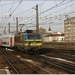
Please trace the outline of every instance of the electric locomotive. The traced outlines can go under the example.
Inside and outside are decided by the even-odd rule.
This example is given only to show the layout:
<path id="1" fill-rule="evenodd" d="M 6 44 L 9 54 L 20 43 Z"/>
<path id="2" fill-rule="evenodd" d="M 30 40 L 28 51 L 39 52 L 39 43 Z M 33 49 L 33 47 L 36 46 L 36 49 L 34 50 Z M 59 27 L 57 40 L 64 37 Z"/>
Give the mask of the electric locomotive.
<path id="1" fill-rule="evenodd" d="M 42 34 L 36 33 L 21 33 L 23 34 L 15 35 L 15 40 L 14 47 L 18 49 L 26 52 L 27 53 L 33 53 L 31 54 L 39 53 L 42 46 Z"/>

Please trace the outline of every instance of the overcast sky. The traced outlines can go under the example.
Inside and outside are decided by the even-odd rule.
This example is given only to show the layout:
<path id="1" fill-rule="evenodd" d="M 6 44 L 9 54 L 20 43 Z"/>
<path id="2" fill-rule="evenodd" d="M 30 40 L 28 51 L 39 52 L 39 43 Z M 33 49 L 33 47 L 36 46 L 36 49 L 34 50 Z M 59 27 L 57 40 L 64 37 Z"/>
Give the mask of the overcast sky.
<path id="1" fill-rule="evenodd" d="M 59 31 L 63 32 L 63 22 L 65 18 L 66 13 L 67 14 L 71 17 L 75 15 L 74 11 L 75 5 L 75 1 L 73 0 L 65 0 L 67 1 L 63 0 L 35 0 L 37 1 L 33 0 L 10 0 L 12 1 L 8 0 L 1 0 L 0 3 L 0 24 L 1 28 L 0 26 L 0 31 L 3 31 L 4 30 L 4 26 L 6 26 L 7 27 L 7 31 L 8 29 L 8 25 L 7 25 L 10 21 L 11 25 L 11 31 L 15 30 L 15 24 L 16 20 L 15 20 L 17 16 L 19 20 L 19 24 L 25 24 L 22 29 L 23 29 L 23 31 L 27 29 L 36 29 L 36 4 L 38 4 L 39 21 L 39 25 L 40 29 L 41 27 L 46 29 L 48 31 L 49 26 L 50 26 L 52 31 L 54 32 Z"/>

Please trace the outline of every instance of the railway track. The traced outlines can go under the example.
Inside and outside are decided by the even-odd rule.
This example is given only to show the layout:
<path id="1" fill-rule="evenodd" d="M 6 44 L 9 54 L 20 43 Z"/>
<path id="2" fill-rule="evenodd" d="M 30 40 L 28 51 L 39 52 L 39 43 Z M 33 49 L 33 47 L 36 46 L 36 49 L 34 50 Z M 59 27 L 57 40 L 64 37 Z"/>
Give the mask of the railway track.
<path id="1" fill-rule="evenodd" d="M 43 58 L 42 61 L 50 65 L 52 65 L 59 68 L 64 70 L 65 71 L 66 71 L 70 74 L 75 74 L 75 63 L 63 60 L 56 58 L 43 55 L 40 56 Z"/>
<path id="2" fill-rule="evenodd" d="M 64 51 L 59 50 L 61 51 L 58 50 L 54 50 L 45 54 L 46 55 L 52 57 L 60 58 L 65 59 L 70 61 L 75 62 L 75 51 L 70 50 Z"/>
<path id="3" fill-rule="evenodd" d="M 33 60 L 32 65 L 34 65 L 37 64 L 37 62 L 39 62 L 43 64 L 39 66 L 40 69 L 42 67 L 42 68 L 46 68 L 43 66 L 42 65 L 46 65 L 48 67 L 47 70 L 50 74 L 55 74 L 56 72 L 57 74 L 59 73 L 59 74 L 64 73 L 63 71 L 60 71 L 60 70 L 57 72 L 54 70 L 54 72 L 53 71 L 52 72 L 50 71 L 51 70 L 49 64 L 46 63 L 45 61 L 42 61 L 42 59 L 45 59 L 45 58 L 43 58 L 40 55 L 36 55 L 34 56 L 34 55 L 30 55 L 29 58 L 26 59 L 26 56 L 24 58 L 23 55 L 20 55 L 20 59 L 22 59 L 23 61 L 27 61 L 29 63 L 29 61 L 28 60 L 30 59 L 30 60 Z M 21 58 L 22 56 L 23 58 Z M 65 73 L 67 73 L 66 71 Z M 45 71 L 43 70 L 43 71 Z M 46 59 L 47 60 L 47 59 Z M 40 60 L 41 60 L 41 61 Z M 55 66 L 56 67 L 56 66 Z M 59 68 L 59 67 L 58 67 Z M 55 69 L 55 68 L 54 68 Z M 50 70 L 49 70 L 50 69 Z M 52 69 L 53 70 L 53 69 Z"/>
<path id="4" fill-rule="evenodd" d="M 62 60 L 57 58 L 49 57 L 44 55 L 38 55 L 37 57 L 39 58 L 38 61 L 41 61 L 42 63 L 47 64 L 48 67 L 50 67 L 53 66 L 55 70 L 57 68 L 57 69 L 60 69 L 63 70 L 65 73 L 68 73 L 68 74 L 75 74 L 75 63 L 72 62 L 71 61 L 65 61 L 65 60 Z M 61 73 L 60 70 L 59 70 L 59 73 Z M 41 66 L 41 65 L 40 66 Z M 63 73 L 63 72 L 62 73 Z"/>
<path id="5" fill-rule="evenodd" d="M 35 65 L 31 65 L 21 59 L 17 58 L 16 56 L 9 52 L 4 50 L 5 51 L 1 50 L 3 51 L 0 51 L 3 56 L 11 66 L 15 72 L 15 73 L 20 74 L 50 74 L 50 72 L 49 72 L 44 69 L 40 67 Z"/>
<path id="6" fill-rule="evenodd" d="M 20 73 L 18 70 L 11 62 L 4 54 L 1 50 L 0 52 L 2 55 L 6 60 L 12 67 L 17 74 L 21 74 Z"/>
<path id="7" fill-rule="evenodd" d="M 28 55 L 27 57 L 25 56 L 25 57 L 23 57 L 23 54 L 21 55 L 21 53 L 19 52 L 20 54 L 17 54 L 18 56 L 16 56 L 16 52 L 8 52 L 9 54 L 6 55 L 9 55 L 9 56 L 14 56 L 15 58 L 17 57 L 17 59 L 21 60 L 21 62 L 25 63 L 26 65 L 31 66 L 35 70 L 35 72 L 33 73 L 30 71 L 30 73 L 28 73 L 26 72 L 26 74 L 33 74 L 36 73 L 36 74 L 58 74 L 59 73 L 59 74 L 66 73 L 66 74 L 75 74 L 75 63 L 74 62 L 69 62 L 69 61 L 61 60 L 61 58 L 59 59 L 55 57 L 50 57 L 50 56 L 42 55 L 40 54 L 40 55 Z M 51 72 L 51 70 L 48 69 L 52 68 L 60 72 L 56 72 L 54 73 L 54 72 Z M 41 65 L 38 65 L 37 63 L 40 62 L 41 63 Z M 10 53 L 11 55 L 9 55 Z M 24 55 L 26 55 L 25 53 Z M 47 69 L 45 67 L 47 67 Z M 27 59 L 28 56 L 28 59 Z M 30 61 L 33 60 L 33 61 Z M 15 62 L 18 63 L 18 62 Z M 72 58 L 72 56 L 71 57 Z M 29 59 L 31 59 L 29 60 Z M 18 70 L 20 70 L 18 69 Z M 63 70 L 61 71 L 61 70 Z M 38 71 L 36 72 L 36 71 Z M 6 54 L 6 53 L 5 53 Z M 12 53 L 12 54 L 11 53 Z M 66 55 L 66 54 L 65 54 Z M 63 55 L 62 55 L 63 56 Z M 16 57 L 15 57 L 16 56 Z M 19 56 L 20 56 L 20 57 Z M 70 56 L 69 56 L 70 57 Z M 74 58 L 74 57 L 73 57 Z M 15 60 L 15 59 L 14 59 Z M 36 61 L 36 62 L 35 61 Z M 21 65 L 22 66 L 22 65 Z M 29 70 L 29 69 L 28 69 Z M 25 74 L 25 73 L 24 74 Z"/>

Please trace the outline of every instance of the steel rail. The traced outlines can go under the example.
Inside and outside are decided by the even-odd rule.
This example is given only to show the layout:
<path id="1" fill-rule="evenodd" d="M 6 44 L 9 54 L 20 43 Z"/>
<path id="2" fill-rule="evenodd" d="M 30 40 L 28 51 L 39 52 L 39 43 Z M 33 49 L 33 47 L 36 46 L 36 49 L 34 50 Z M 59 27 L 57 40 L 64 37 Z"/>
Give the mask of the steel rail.
<path id="1" fill-rule="evenodd" d="M 66 62 L 60 63 L 60 64 L 56 62 L 53 62 L 55 60 L 56 61 L 56 59 L 53 59 L 53 61 L 52 61 L 52 58 L 51 59 L 49 57 L 44 57 L 44 56 L 42 56 L 43 57 L 43 60 L 40 60 L 50 65 L 52 65 L 67 71 L 67 72 L 72 74 L 72 73 L 75 74 L 75 71 L 73 71 L 73 69 L 71 68 L 70 67 L 73 67 L 74 68 L 75 65 L 74 64 L 72 65 L 72 63 L 71 64 L 67 62 L 67 63 Z M 69 65 L 70 67 L 68 67 Z M 66 63 L 66 66 L 65 63 Z M 45 61 L 45 60 L 47 60 Z M 51 61 L 50 60 L 51 60 Z M 63 63 L 64 63 L 64 64 Z"/>
<path id="2" fill-rule="evenodd" d="M 18 70 L 11 62 L 3 53 L 1 50 L 0 52 L 2 55 L 6 60 L 12 67 L 15 71 L 17 74 L 21 74 Z"/>
<path id="3" fill-rule="evenodd" d="M 33 66 L 31 66 L 25 61 L 23 61 L 18 58 L 17 59 L 19 60 L 24 64 L 26 65 L 38 73 L 41 74 L 38 70 L 37 72 L 37 69 L 32 67 Z M 52 73 L 44 69 L 39 66 L 32 64 L 35 66 L 47 73 L 51 74 Z M 7 51 L 9 53 L 13 56 L 16 57 L 14 55 Z"/>

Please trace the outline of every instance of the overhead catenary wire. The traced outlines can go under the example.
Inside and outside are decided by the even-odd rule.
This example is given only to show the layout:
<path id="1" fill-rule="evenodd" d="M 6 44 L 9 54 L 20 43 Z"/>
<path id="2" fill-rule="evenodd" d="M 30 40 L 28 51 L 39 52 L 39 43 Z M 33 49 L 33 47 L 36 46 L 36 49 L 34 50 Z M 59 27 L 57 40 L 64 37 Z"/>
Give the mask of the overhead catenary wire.
<path id="1" fill-rule="evenodd" d="M 43 5 L 46 1 L 46 0 L 45 1 L 39 4 L 39 7 Z M 37 9 L 35 7 L 31 7 L 34 9 L 34 8 Z M 30 12 L 28 15 L 31 14 Z M 34 14 L 32 17 L 35 16 Z M 22 21 L 21 19 L 19 22 Z M 29 18 L 28 16 L 27 18 Z M 26 17 L 26 16 L 25 15 L 25 17 Z M 25 20 L 25 19 L 24 18 L 24 20 Z"/>
<path id="2" fill-rule="evenodd" d="M 45 20 L 47 19 L 43 20 L 45 22 L 39 23 L 40 25 L 43 24 L 43 25 L 53 23 L 52 20 L 51 22 L 49 18 L 48 17 L 46 22 Z M 27 23 L 24 25 L 27 26 L 29 25 L 30 27 L 30 24 L 32 28 L 33 26 L 31 25 L 36 25 L 35 24 L 34 20 L 33 22 Z M 71 12 L 68 14 L 75 13 L 75 10 L 74 12 Z M 62 20 L 58 21 L 60 22 Z M 62 15 L 64 15 L 63 13 Z M 60 24 L 62 23 L 60 23 L 58 23 Z M 34 24 L 33 23 L 34 21 Z M 48 23 L 49 22 L 51 23 Z M 34 26 L 34 27 L 35 27 L 36 26 Z"/>
<path id="3" fill-rule="evenodd" d="M 31 18 L 30 21 L 33 21 L 31 20 L 32 18 L 32 17 L 28 17 Z"/>
<path id="4" fill-rule="evenodd" d="M 26 12 L 33 8 L 33 7 L 25 11 Z M 42 2 L 41 6 L 43 4 Z M 11 9 L 11 8 L 10 7 L 10 9 Z M 21 12 L 21 14 L 22 14 L 22 13 Z M 3 22 L 3 24 L 4 24 L 4 23 Z"/>
<path id="5" fill-rule="evenodd" d="M 56 12 L 58 12 L 57 10 Z M 71 5 L 70 4 L 70 6 L 71 6 Z M 67 8 L 67 7 L 66 6 L 66 8 Z M 62 9 L 61 8 L 61 10 L 62 10 Z"/>
<path id="6" fill-rule="evenodd" d="M 68 1 L 67 3 L 63 3 L 65 4 L 69 3 Z M 51 14 L 53 14 L 52 12 Z M 57 12 L 58 12 L 58 11 L 57 10 Z M 35 18 L 35 17 L 34 16 L 34 18 Z"/>
<path id="7" fill-rule="evenodd" d="M 65 5 L 64 4 L 70 3 L 70 1 L 63 4 L 62 4 L 64 1 L 61 2 L 58 4 L 40 13 L 39 15 L 41 15 L 51 10 L 51 9 L 53 9 L 59 6 Z M 61 4 L 61 5 L 60 5 Z"/>
<path id="8" fill-rule="evenodd" d="M 13 6 L 12 4 L 8 12 L 10 12 Z M 14 2 L 13 3 L 14 5 Z"/>
<path id="9" fill-rule="evenodd" d="M 14 15 L 18 15 L 23 14 L 35 8 L 35 6 L 32 7 L 20 13 Z M 43 1 L 42 3 L 38 4 L 39 6 L 38 7 L 42 6 L 46 1 L 47 0 Z M 33 14 L 31 17 L 34 16 Z M 26 14 L 26 16 L 27 16 L 27 15 Z"/>
<path id="10" fill-rule="evenodd" d="M 4 6 L 14 4 L 12 3 L 14 2 L 10 3 L 0 5 L 0 6 Z M 19 2 L 15 2 L 13 3 L 17 3 Z"/>
<path id="11" fill-rule="evenodd" d="M 19 15 L 20 14 L 24 14 L 29 11 L 36 8 L 35 7 L 35 6 L 31 8 L 18 14 Z M 27 14 L 25 17 L 28 16 L 27 18 L 33 17 L 33 18 L 30 19 L 36 18 L 34 17 L 33 16 L 37 15 L 35 14 L 31 16 L 29 16 L 33 11 L 34 13 L 34 9 L 32 12 L 28 13 Z M 39 6 L 38 7 L 42 6 L 46 1 L 47 0 L 43 1 L 42 3 L 38 4 Z M 22 21 L 21 19 L 20 21 Z M 25 20 L 25 19 L 24 18 L 24 20 Z"/>
<path id="12" fill-rule="evenodd" d="M 19 6 L 21 4 L 23 0 L 21 0 L 17 6 L 14 10 L 4 22 L 5 23 L 6 23 L 8 19 L 12 16 L 15 11 Z"/>
<path id="13" fill-rule="evenodd" d="M 70 5 L 61 9 L 56 11 L 55 13 L 59 12 L 65 9 L 74 5 L 75 5 L 75 3 L 74 3 Z M 50 17 L 48 16 L 54 14 L 52 13 L 48 15 L 45 16 L 48 18 L 52 18 L 54 17 Z M 59 15 L 61 16 L 57 16 L 57 18 L 60 17 L 62 17 L 66 15 L 64 14 Z M 70 12 L 67 14 L 75 13 L 75 12 Z M 47 22 L 45 20 L 48 20 L 46 19 L 44 20 L 42 21 Z M 43 16 L 42 18 L 44 18 Z"/>
<path id="14" fill-rule="evenodd" d="M 33 7 L 21 13 L 19 14 L 21 14 L 28 11 L 33 8 L 35 7 Z M 12 14 L 10 14 L 8 18 L 5 22 L 10 18 Z M 43 2 L 40 4 L 39 3 L 40 6 L 44 4 L 42 3 L 45 3 L 45 1 Z M 11 9 L 10 7 L 9 12 Z M 33 16 L 34 16 L 34 15 L 33 14 Z M 4 21 L 3 20 L 3 22 L 4 22 Z"/>
<path id="15" fill-rule="evenodd" d="M 65 1 L 63 1 L 59 3 L 58 4 L 57 6 L 62 6 L 60 4 L 64 5 L 65 4 L 70 3 L 68 2 L 67 2 L 63 4 L 61 4 Z M 48 9 L 53 9 L 57 7 L 55 6 L 57 5 L 54 6 L 51 8 Z M 42 12 L 38 14 L 41 15 L 42 13 L 46 13 L 45 12 Z M 36 18 L 31 16 L 31 19 L 29 21 L 32 19 Z"/>
<path id="16" fill-rule="evenodd" d="M 4 23 L 6 23 L 6 22 L 13 14 L 22 2 L 24 0 L 21 0 L 17 6 L 14 10 L 9 16 L 7 19 Z"/>
<path id="17" fill-rule="evenodd" d="M 31 18 L 33 17 L 31 16 L 36 16 L 34 15 L 30 16 L 29 19 L 31 17 L 30 21 L 31 20 L 36 17 Z M 39 6 L 43 5 L 43 3 L 38 5 L 41 5 Z M 22 20 L 21 19 L 21 21 L 22 21 Z"/>

